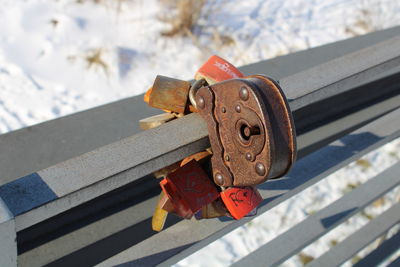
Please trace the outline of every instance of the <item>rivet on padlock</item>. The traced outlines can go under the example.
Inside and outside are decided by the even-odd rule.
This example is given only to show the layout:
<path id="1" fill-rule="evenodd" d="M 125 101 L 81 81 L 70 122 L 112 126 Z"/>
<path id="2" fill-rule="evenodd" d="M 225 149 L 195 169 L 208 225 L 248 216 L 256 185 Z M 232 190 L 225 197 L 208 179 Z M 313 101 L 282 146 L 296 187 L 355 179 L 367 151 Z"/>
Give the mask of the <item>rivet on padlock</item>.
<path id="1" fill-rule="evenodd" d="M 189 218 L 203 207 L 218 198 L 219 194 L 216 187 L 201 167 L 197 161 L 193 160 L 171 173 L 164 179 L 160 183 L 162 189 L 171 200 L 175 211 L 178 215 L 185 218 Z"/>
<path id="2" fill-rule="evenodd" d="M 148 104 L 152 107 L 170 111 L 180 113 L 184 113 L 186 109 L 187 105 L 188 94 L 191 86 L 190 82 L 185 81 L 158 75 L 156 78 L 152 87 L 145 95 L 145 99 L 148 98 Z"/>
<path id="3" fill-rule="evenodd" d="M 260 194 L 256 188 L 252 186 L 247 186 L 245 187 L 232 187 L 225 190 L 221 192 L 221 198 L 225 205 L 227 209 L 234 219 L 238 220 L 247 215 L 255 209 L 263 200 Z"/>
<path id="4" fill-rule="evenodd" d="M 213 54 L 199 69 L 195 75 L 195 79 L 198 80 L 204 78 L 210 85 L 216 83 L 226 80 L 243 77 L 244 76 L 237 68 L 227 61 Z"/>

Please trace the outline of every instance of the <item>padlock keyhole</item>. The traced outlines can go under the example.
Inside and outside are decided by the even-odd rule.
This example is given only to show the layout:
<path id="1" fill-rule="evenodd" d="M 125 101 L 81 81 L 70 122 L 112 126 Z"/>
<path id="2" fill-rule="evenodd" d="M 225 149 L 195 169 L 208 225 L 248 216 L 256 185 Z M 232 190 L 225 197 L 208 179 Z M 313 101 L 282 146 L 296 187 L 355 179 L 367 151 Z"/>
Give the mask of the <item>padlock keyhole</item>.
<path id="1" fill-rule="evenodd" d="M 248 141 L 249 141 L 251 136 L 255 135 L 259 135 L 260 133 L 260 128 L 257 126 L 251 126 L 244 124 L 240 127 L 240 136 L 243 140 Z"/>

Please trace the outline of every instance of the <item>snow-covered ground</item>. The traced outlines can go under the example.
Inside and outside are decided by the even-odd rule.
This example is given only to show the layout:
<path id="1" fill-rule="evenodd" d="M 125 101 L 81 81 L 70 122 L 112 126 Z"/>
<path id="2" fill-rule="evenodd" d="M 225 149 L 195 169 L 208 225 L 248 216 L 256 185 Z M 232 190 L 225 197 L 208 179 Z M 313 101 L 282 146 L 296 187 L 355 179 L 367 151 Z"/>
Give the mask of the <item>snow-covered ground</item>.
<path id="1" fill-rule="evenodd" d="M 242 65 L 370 32 L 400 25 L 400 0 L 268 0 L 228 1 L 206 0 L 192 34 L 168 36 L 161 34 L 170 31 L 176 9 L 170 6 L 175 0 L 29 0 L 0 0 L 0 134 L 112 101 L 145 92 L 157 74 L 186 79 L 192 78 L 195 71 L 210 55 L 215 53 L 227 59 L 236 65 Z M 399 160 L 400 141 L 396 140 L 376 152 L 369 153 L 364 160 L 356 162 L 334 174 L 328 179 L 289 200 L 255 220 L 181 262 L 178 266 L 228 265 L 290 226 L 298 222 L 340 196 L 346 191 Z M 304 250 L 302 259 L 318 256 L 332 244 L 343 239 L 346 233 L 353 231 L 376 213 L 381 212 L 392 202 L 399 201 L 399 190 L 393 192 L 383 201 L 367 209 L 364 213 Z M 301 264 L 300 258 L 296 257 L 286 262 L 289 266 Z"/>
<path id="2" fill-rule="evenodd" d="M 156 1 L 152 0 L 57 0 L 0 0 L 0 133 L 6 132 L 143 92 L 151 85 L 155 75 L 160 74 L 186 79 L 192 78 L 196 69 L 212 54 L 216 53 L 237 65 L 242 65 L 354 36 L 400 24 L 400 1 L 386 0 L 312 0 L 275 0 L 225 1 L 207 0 L 193 35 L 168 37 L 160 35 L 172 26 L 165 18 L 176 11 L 167 5 L 175 0 Z"/>

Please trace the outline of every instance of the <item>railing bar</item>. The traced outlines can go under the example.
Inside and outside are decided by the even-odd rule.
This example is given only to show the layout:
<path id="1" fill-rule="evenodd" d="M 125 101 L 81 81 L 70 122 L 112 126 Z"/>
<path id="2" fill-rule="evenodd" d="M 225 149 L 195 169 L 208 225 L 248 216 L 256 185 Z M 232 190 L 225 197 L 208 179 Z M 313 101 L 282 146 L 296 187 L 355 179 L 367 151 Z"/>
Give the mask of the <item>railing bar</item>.
<path id="1" fill-rule="evenodd" d="M 385 260 L 392 255 L 392 254 L 400 249 L 400 231 L 390 238 L 391 239 L 386 240 L 375 249 L 355 264 L 354 263 L 353 267 L 362 267 L 367 265 L 372 266 L 376 266 L 380 263 Z"/>
<path id="2" fill-rule="evenodd" d="M 331 230 L 361 210 L 370 203 L 381 196 L 400 183 L 398 176 L 400 172 L 400 163 L 399 163 L 373 178 L 364 184 L 361 185 L 352 191 L 315 214 L 310 216 L 303 221 L 243 258 L 232 266 L 266 266 L 277 266 L 285 261 L 285 260 L 299 252 L 303 248 Z"/>
<path id="3" fill-rule="evenodd" d="M 387 267 L 396 267 L 400 266 L 400 255 L 399 257 L 387 265 Z"/>
<path id="4" fill-rule="evenodd" d="M 387 211 L 375 218 L 362 228 L 351 235 L 334 247 L 307 265 L 307 267 L 337 266 L 342 264 L 352 257 L 395 225 L 400 221 L 400 203 L 397 203 Z M 371 261 L 367 263 L 371 266 Z"/>

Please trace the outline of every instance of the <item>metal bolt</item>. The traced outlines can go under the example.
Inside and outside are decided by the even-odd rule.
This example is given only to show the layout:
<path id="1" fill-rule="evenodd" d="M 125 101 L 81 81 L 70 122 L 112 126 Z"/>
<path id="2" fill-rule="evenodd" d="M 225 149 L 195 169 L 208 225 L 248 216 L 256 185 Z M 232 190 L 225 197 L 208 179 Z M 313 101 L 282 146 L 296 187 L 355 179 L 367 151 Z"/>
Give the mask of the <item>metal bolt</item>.
<path id="1" fill-rule="evenodd" d="M 236 105 L 235 107 L 235 111 L 238 113 L 242 112 L 241 111 L 241 106 L 240 105 Z"/>
<path id="2" fill-rule="evenodd" d="M 265 172 L 265 168 L 263 164 L 258 162 L 257 164 L 256 162 L 255 170 L 258 175 L 263 176 L 264 176 L 266 171 Z"/>
<path id="3" fill-rule="evenodd" d="M 225 158 L 226 161 L 230 161 L 230 156 L 228 155 L 226 155 Z"/>
<path id="4" fill-rule="evenodd" d="M 248 151 L 245 155 L 246 160 L 251 161 L 253 161 L 254 160 L 253 155 L 249 152 Z"/>
<path id="5" fill-rule="evenodd" d="M 203 97 L 202 96 L 198 97 L 198 98 L 196 102 L 198 107 L 202 109 L 205 107 L 205 101 Z"/>
<path id="6" fill-rule="evenodd" d="M 249 137 L 253 135 L 257 135 L 260 134 L 260 129 L 258 127 L 254 127 L 250 126 L 251 127 L 245 127 L 244 130 L 244 135 L 249 138 Z"/>
<path id="7" fill-rule="evenodd" d="M 219 185 L 223 185 L 224 184 L 224 180 L 222 175 L 219 173 L 218 172 L 215 176 L 215 180 L 214 178 L 215 182 Z"/>
<path id="8" fill-rule="evenodd" d="M 221 109 L 222 113 L 226 113 L 226 108 L 225 107 L 221 107 L 223 108 Z"/>
<path id="9" fill-rule="evenodd" d="M 240 90 L 239 94 L 240 98 L 244 101 L 248 100 L 249 96 L 249 92 L 247 88 L 246 87 L 242 87 Z"/>

